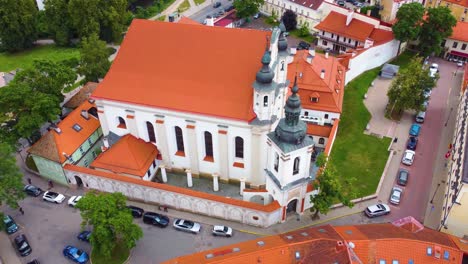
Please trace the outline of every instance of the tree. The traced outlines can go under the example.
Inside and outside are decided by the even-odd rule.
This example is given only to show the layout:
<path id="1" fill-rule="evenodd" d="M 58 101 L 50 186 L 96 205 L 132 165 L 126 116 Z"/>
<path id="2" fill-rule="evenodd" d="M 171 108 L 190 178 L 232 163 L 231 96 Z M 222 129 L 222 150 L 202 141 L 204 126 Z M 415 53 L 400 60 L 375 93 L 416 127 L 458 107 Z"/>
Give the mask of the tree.
<path id="1" fill-rule="evenodd" d="M 423 104 L 426 99 L 424 93 L 431 90 L 436 85 L 436 78 L 430 78 L 429 69 L 422 67 L 422 58 L 416 57 L 408 64 L 407 68 L 400 70 L 400 72 L 392 83 L 387 93 L 389 100 L 387 111 L 390 116 L 394 112 L 400 113 L 405 110 L 410 109 L 418 111 L 423 110 Z"/>
<path id="2" fill-rule="evenodd" d="M 402 42 L 410 41 L 415 40 L 419 37 L 424 13 L 425 11 L 423 5 L 417 2 L 405 4 L 399 8 L 396 16 L 397 22 L 393 25 L 392 29 L 396 39 L 400 40 Z"/>
<path id="3" fill-rule="evenodd" d="M 259 12 L 259 8 L 264 4 L 264 0 L 234 0 L 233 5 L 237 11 L 236 16 L 240 18 L 247 18 Z"/>
<path id="4" fill-rule="evenodd" d="M 308 26 L 308 23 L 306 22 L 304 23 L 303 23 L 299 29 L 299 36 L 301 37 L 305 37 L 309 35 L 310 33 Z"/>
<path id="5" fill-rule="evenodd" d="M 421 30 L 420 39 L 420 43 L 419 47 L 422 54 L 426 56 L 432 53 L 438 55 L 441 53 L 442 47 L 441 45 L 444 39 L 452 35 L 453 29 L 457 22 L 455 18 L 451 13 L 450 9 L 444 6 L 440 6 L 435 8 L 429 8 L 427 11 L 427 19 L 423 22 Z"/>
<path id="6" fill-rule="evenodd" d="M 101 5 L 102 7 L 101 11 L 100 24 L 101 28 L 100 33 L 100 38 L 108 42 L 117 42 L 121 40 L 124 32 L 126 30 L 127 26 L 126 27 L 129 12 L 127 10 L 128 0 L 115 0 L 111 1 L 101 1 Z"/>
<path id="7" fill-rule="evenodd" d="M 57 45 L 62 46 L 68 46 L 73 35 L 73 29 L 72 22 L 70 19 L 70 14 L 68 10 L 69 0 L 46 0 L 45 3 L 45 11 L 48 28 L 48 31 L 51 35 Z"/>
<path id="8" fill-rule="evenodd" d="M 98 79 L 104 77 L 110 67 L 109 52 L 104 41 L 99 40 L 98 36 L 95 33 L 88 38 L 83 38 L 80 51 L 81 57 L 80 65 L 78 69 L 78 73 L 85 76 L 85 80 L 88 81 L 98 82 Z"/>
<path id="9" fill-rule="evenodd" d="M 283 15 L 281 19 L 285 26 L 287 31 L 291 31 L 296 29 L 297 25 L 297 16 L 294 12 L 290 10 L 286 10 Z"/>
<path id="10" fill-rule="evenodd" d="M 69 0 L 68 7 L 69 18 L 72 25 L 74 29 L 76 29 L 78 36 L 81 38 L 89 36 L 93 34 L 99 35 L 100 29 L 100 24 L 99 22 L 100 18 L 100 14 L 102 6 L 100 6 L 100 0 Z"/>
<path id="11" fill-rule="evenodd" d="M 26 49 L 32 47 L 34 42 L 37 38 L 37 32 L 36 23 L 38 11 L 34 0 L 0 0 L 0 32 L 1 48 L 10 52 L 14 52 Z"/>
<path id="12" fill-rule="evenodd" d="M 121 245 L 129 250 L 136 246 L 136 241 L 142 237 L 143 233 L 140 227 L 133 223 L 133 218 L 130 212 L 126 207 L 126 197 L 121 193 L 103 193 L 89 192 L 77 203 L 76 207 L 80 209 L 80 213 L 83 220 L 82 227 L 89 225 L 93 226 L 93 231 L 90 240 L 93 247 L 93 254 L 95 251 L 98 255 L 110 258 L 117 245 Z"/>
<path id="13" fill-rule="evenodd" d="M 320 191 L 315 195 L 311 195 L 310 200 L 313 206 L 310 210 L 315 212 L 312 218 L 317 218 L 319 213 L 326 214 L 329 212 L 330 208 L 336 200 L 340 201 L 344 205 L 350 207 L 350 208 L 354 206 L 350 198 L 353 194 L 352 183 L 355 179 L 351 178 L 347 178 L 342 184 L 342 180 L 338 178 L 336 170 L 330 161 L 326 162 L 327 158 L 325 154 L 321 153 L 317 158 L 316 163 L 320 168 L 319 171 L 319 175 L 314 183 L 315 189 Z M 345 193 L 345 188 L 346 186 L 347 193 Z"/>

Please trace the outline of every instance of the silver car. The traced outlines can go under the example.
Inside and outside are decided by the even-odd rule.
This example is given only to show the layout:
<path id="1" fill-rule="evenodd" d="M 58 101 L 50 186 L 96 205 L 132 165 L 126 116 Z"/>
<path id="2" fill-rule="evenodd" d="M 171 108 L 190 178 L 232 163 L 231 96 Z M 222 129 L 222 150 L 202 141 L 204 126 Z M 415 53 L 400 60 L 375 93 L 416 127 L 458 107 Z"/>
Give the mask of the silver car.
<path id="1" fill-rule="evenodd" d="M 386 204 L 380 203 L 378 204 L 372 205 L 366 208 L 365 213 L 370 218 L 388 214 L 390 213 L 390 207 Z"/>
<path id="2" fill-rule="evenodd" d="M 178 230 L 184 231 L 196 234 L 200 232 L 201 226 L 200 224 L 192 221 L 181 219 L 176 219 L 173 224 L 174 228 Z"/>
<path id="3" fill-rule="evenodd" d="M 213 228 L 212 232 L 213 236 L 220 236 L 231 237 L 233 233 L 233 232 L 232 228 L 226 226 L 218 225 L 214 225 Z"/>
<path id="4" fill-rule="evenodd" d="M 403 191 L 404 190 L 398 187 L 393 187 L 393 188 L 390 195 L 390 203 L 397 205 L 400 204 L 401 198 Z"/>

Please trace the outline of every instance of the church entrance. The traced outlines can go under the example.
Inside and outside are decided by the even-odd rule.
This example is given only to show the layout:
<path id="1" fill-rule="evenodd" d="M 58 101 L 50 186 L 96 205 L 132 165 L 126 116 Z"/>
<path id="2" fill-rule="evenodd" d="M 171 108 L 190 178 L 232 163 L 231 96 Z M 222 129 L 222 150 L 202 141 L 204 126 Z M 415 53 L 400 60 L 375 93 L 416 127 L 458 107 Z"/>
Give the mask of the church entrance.
<path id="1" fill-rule="evenodd" d="M 80 177 L 75 175 L 74 177 L 75 177 L 76 184 L 77 188 L 81 188 L 83 185 L 83 183 Z"/>
<path id="2" fill-rule="evenodd" d="M 296 213 L 297 209 L 297 205 L 298 201 L 297 199 L 294 199 L 290 201 L 287 206 L 287 211 L 286 209 L 287 214 L 294 213 Z"/>

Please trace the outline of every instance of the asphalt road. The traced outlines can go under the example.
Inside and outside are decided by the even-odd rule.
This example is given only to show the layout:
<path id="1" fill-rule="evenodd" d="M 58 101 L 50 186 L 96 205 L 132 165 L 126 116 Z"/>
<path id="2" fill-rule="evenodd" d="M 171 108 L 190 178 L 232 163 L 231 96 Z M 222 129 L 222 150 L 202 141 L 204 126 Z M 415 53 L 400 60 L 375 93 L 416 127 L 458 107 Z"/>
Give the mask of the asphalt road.
<path id="1" fill-rule="evenodd" d="M 201 23 L 206 19 L 207 15 L 211 15 L 218 12 L 231 5 L 232 5 L 232 1 L 230 0 L 218 0 L 216 1 L 212 0 L 208 0 L 212 2 L 213 3 L 209 5 L 203 9 L 189 17 L 192 19 Z M 221 6 L 217 8 L 213 8 L 213 4 L 218 1 L 221 2 Z"/>

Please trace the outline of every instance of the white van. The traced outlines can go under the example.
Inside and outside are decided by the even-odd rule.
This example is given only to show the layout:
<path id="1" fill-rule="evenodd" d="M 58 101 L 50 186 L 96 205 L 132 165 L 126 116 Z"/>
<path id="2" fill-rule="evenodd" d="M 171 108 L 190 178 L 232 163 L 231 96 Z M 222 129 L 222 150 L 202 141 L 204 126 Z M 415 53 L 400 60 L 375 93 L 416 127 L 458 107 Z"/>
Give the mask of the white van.
<path id="1" fill-rule="evenodd" d="M 425 118 L 426 112 L 424 111 L 420 111 L 416 116 L 415 121 L 418 123 L 423 123 Z"/>

